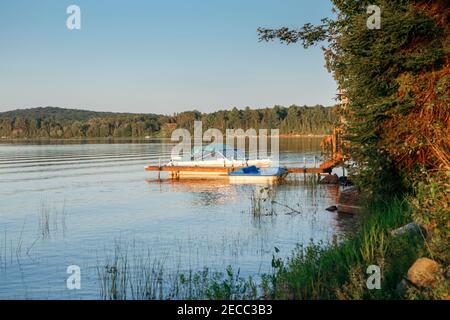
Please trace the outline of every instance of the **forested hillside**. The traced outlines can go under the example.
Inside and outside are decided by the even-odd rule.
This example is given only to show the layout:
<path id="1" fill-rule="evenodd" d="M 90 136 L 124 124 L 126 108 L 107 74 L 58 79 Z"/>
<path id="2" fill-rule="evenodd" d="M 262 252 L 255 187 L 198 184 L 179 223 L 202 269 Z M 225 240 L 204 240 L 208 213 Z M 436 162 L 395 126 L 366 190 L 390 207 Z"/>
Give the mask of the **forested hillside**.
<path id="1" fill-rule="evenodd" d="M 320 106 L 309 107 L 293 105 L 289 107 L 276 106 L 272 108 L 240 110 L 236 108 L 210 113 L 202 113 L 198 111 L 189 111 L 170 115 L 120 113 L 100 112 L 52 107 L 21 109 L 0 113 L 0 137 L 5 138 L 63 138 L 104 137 L 135 137 L 156 136 L 169 137 L 173 129 L 178 128 L 192 129 L 195 120 L 202 120 L 204 128 L 216 128 L 224 131 L 228 128 L 240 128 L 244 129 L 253 128 L 280 129 L 280 134 L 323 134 L 328 133 L 336 119 L 332 108 Z"/>

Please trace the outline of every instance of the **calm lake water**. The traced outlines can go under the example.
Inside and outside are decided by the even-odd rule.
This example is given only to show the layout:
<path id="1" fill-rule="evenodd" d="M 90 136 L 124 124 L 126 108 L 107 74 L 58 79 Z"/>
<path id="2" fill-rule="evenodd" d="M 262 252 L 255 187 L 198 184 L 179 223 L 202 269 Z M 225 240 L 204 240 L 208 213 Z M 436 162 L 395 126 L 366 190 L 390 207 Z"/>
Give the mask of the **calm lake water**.
<path id="1" fill-rule="evenodd" d="M 302 175 L 270 189 L 278 204 L 270 204 L 276 215 L 253 216 L 251 198 L 262 187 L 254 185 L 233 185 L 224 180 L 156 181 L 156 174 L 144 171 L 144 165 L 163 163 L 169 159 L 172 144 L 159 141 L 121 141 L 117 143 L 71 141 L 62 143 L 1 143 L 0 149 L 0 299 L 100 299 L 99 268 L 113 255 L 116 246 L 132 251 L 134 255 L 148 255 L 163 263 L 165 271 L 178 270 L 200 270 L 207 265 L 211 270 L 224 271 L 228 265 L 241 269 L 241 274 L 254 276 L 271 270 L 271 261 L 275 246 L 280 249 L 278 256 L 288 257 L 297 244 L 306 244 L 310 241 L 330 241 L 334 236 L 341 237 L 351 230 L 352 218 L 326 211 L 326 207 L 336 204 L 339 187 L 304 183 Z M 283 165 L 302 166 L 304 156 L 312 167 L 313 156 L 320 156 L 319 138 L 291 138 L 280 140 L 280 160 Z M 81 290 L 68 290 L 66 285 L 68 265 L 78 265 L 81 269 Z"/>

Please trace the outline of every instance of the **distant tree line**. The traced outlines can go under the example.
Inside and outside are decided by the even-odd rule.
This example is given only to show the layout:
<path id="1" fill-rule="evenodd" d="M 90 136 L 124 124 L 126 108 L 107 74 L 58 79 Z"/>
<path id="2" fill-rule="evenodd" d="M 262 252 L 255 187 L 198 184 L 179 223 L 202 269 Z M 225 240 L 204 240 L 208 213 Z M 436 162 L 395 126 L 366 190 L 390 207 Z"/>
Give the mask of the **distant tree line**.
<path id="1" fill-rule="evenodd" d="M 202 113 L 198 111 L 189 111 L 168 115 L 99 112 L 51 107 L 21 109 L 0 113 L 0 137 L 5 138 L 69 138 L 124 137 L 142 137 L 149 136 L 170 137 L 171 132 L 177 128 L 185 128 L 192 131 L 194 122 L 200 119 L 203 123 L 203 128 L 216 128 L 221 130 L 241 128 L 245 129 L 252 128 L 279 129 L 281 134 L 327 134 L 336 120 L 333 108 L 320 106 L 309 107 L 293 105 L 289 107 L 275 106 L 271 108 L 257 109 L 246 108 L 242 111 L 236 108 L 209 113 Z"/>

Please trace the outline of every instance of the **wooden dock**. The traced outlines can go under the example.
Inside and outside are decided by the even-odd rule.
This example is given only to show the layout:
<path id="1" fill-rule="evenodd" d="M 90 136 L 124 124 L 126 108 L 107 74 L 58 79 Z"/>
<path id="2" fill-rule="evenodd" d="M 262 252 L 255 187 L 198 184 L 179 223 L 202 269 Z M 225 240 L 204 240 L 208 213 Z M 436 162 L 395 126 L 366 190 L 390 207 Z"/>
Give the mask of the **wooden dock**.
<path id="1" fill-rule="evenodd" d="M 333 168 L 341 164 L 344 159 L 340 149 L 340 144 L 339 131 L 335 128 L 332 135 L 325 137 L 321 144 L 322 148 L 322 153 L 327 159 L 317 167 L 296 167 L 286 168 L 289 173 L 298 174 L 298 173 L 309 174 L 330 174 Z M 145 167 L 145 171 L 153 171 L 158 172 L 158 178 L 161 172 L 170 172 L 172 178 L 178 178 L 182 175 L 188 174 L 199 175 L 205 174 L 204 175 L 226 176 L 230 173 L 243 167 L 219 167 L 197 166 L 176 166 L 162 165 L 158 166 L 149 166 Z"/>
<path id="2" fill-rule="evenodd" d="M 145 167 L 145 171 L 153 171 L 158 172 L 158 179 L 161 172 L 169 172 L 173 179 L 178 179 L 183 175 L 214 176 L 228 176 L 229 173 L 243 167 L 219 167 L 197 166 L 177 166 L 164 165 L 160 166 L 149 166 Z M 337 166 L 343 160 L 339 153 L 335 153 L 334 157 L 325 161 L 318 167 L 293 167 L 287 168 L 288 173 L 297 174 L 316 174 L 320 176 L 322 174 L 330 174 L 333 168 Z"/>
<path id="3" fill-rule="evenodd" d="M 228 173 L 237 169 L 242 168 L 240 167 L 218 167 L 196 166 L 169 166 L 163 165 L 165 166 L 149 166 L 145 167 L 146 172 L 147 171 L 172 172 L 195 172 L 200 173 L 205 172 Z"/>
<path id="4" fill-rule="evenodd" d="M 146 171 L 167 172 L 177 175 L 181 172 L 204 173 L 214 173 L 226 175 L 230 172 L 241 168 L 243 167 L 217 167 L 195 166 L 148 166 L 144 168 Z M 295 167 L 287 168 L 289 173 L 308 173 L 315 174 L 330 173 L 333 167 L 330 163 L 325 166 L 321 166 L 317 168 L 306 167 Z"/>

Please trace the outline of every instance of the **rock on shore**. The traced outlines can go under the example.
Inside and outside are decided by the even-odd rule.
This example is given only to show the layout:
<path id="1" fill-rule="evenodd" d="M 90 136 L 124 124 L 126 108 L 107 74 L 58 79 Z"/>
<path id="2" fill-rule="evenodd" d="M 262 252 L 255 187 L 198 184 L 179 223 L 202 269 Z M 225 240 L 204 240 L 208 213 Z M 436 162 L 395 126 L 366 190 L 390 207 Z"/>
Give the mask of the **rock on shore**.
<path id="1" fill-rule="evenodd" d="M 338 212 L 344 213 L 357 214 L 361 213 L 362 208 L 361 207 L 359 201 L 359 193 L 356 187 L 350 187 L 340 193 L 337 208 L 338 208 Z"/>
<path id="2" fill-rule="evenodd" d="M 436 261 L 426 258 L 418 258 L 415 262 L 410 268 L 407 273 L 407 277 L 410 282 L 416 286 L 422 288 L 431 288 L 434 286 L 437 279 L 440 275 L 441 271 L 440 265 Z"/>

